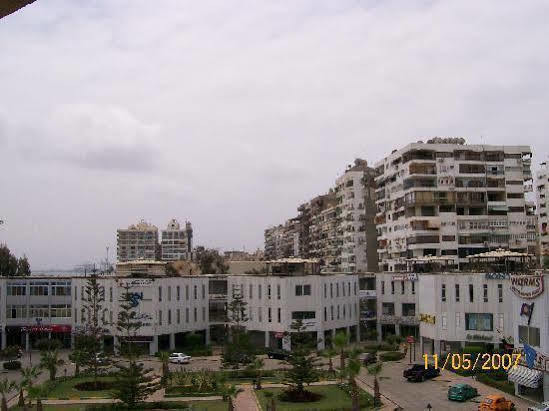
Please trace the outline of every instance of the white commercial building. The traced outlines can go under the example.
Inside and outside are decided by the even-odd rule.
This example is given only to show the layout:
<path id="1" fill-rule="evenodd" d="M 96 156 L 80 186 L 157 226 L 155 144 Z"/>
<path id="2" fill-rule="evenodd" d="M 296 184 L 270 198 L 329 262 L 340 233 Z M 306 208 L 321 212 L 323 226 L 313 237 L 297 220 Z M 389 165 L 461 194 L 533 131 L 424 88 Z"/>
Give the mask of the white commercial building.
<path id="1" fill-rule="evenodd" d="M 400 150 L 396 150 L 375 165 L 377 187 L 376 191 L 378 243 L 378 251 L 381 269 L 385 271 L 400 271 L 406 268 L 406 258 L 430 256 L 451 256 L 454 265 L 467 264 L 467 256 L 497 248 L 502 248 L 526 252 L 535 239 L 528 235 L 527 207 L 525 201 L 525 193 L 531 190 L 531 148 L 525 146 L 465 145 L 463 139 L 442 139 L 436 138 L 425 143 L 421 142 L 409 144 Z"/>

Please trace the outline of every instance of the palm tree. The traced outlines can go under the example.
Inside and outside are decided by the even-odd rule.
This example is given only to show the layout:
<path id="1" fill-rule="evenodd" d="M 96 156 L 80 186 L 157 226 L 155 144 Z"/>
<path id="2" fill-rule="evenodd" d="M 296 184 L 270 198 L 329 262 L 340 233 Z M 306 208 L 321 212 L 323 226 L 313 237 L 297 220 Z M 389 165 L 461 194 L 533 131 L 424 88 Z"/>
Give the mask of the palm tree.
<path id="1" fill-rule="evenodd" d="M 378 362 L 368 367 L 367 370 L 369 374 L 374 376 L 374 407 L 378 407 L 381 406 L 380 395 L 379 385 L 377 377 L 380 373 L 382 369 L 382 362 Z"/>
<path id="2" fill-rule="evenodd" d="M 5 377 L 4 379 L 0 381 L 0 394 L 2 398 L 1 403 L 1 411 L 6 411 L 8 410 L 6 397 L 5 397 L 8 393 L 17 388 L 17 384 L 13 381 L 9 380 Z"/>
<path id="3" fill-rule="evenodd" d="M 346 333 L 342 332 L 338 332 L 334 337 L 332 343 L 334 347 L 338 352 L 340 355 L 340 369 L 342 372 L 345 368 L 345 349 L 348 345 L 349 341 L 348 335 Z"/>
<path id="4" fill-rule="evenodd" d="M 57 371 L 57 367 L 64 364 L 63 360 L 58 358 L 58 350 L 49 350 L 41 352 L 40 367 L 49 370 L 49 377 L 51 381 L 55 380 L 56 375 Z"/>
<path id="5" fill-rule="evenodd" d="M 358 386 L 356 380 L 357 375 L 359 375 L 361 367 L 361 363 L 358 357 L 358 352 L 354 351 L 349 355 L 349 359 L 345 371 L 345 373 L 348 378 L 349 384 L 351 388 L 352 406 L 352 411 L 360 411 L 360 399 Z"/>
<path id="6" fill-rule="evenodd" d="M 165 351 L 160 351 L 158 357 L 162 364 L 162 385 L 166 385 L 170 373 L 169 369 L 169 365 L 170 353 Z"/>
<path id="7" fill-rule="evenodd" d="M 22 378 L 20 386 L 19 403 L 20 406 L 26 407 L 24 400 L 22 401 L 23 397 L 23 389 L 27 389 L 27 393 L 33 386 L 33 380 L 37 378 L 41 373 L 40 366 L 32 366 L 30 367 L 25 367 L 20 370 L 21 374 L 22 374 Z M 30 396 L 29 398 L 29 406 L 30 404 Z M 21 405 L 21 400 L 23 403 Z"/>
<path id="8" fill-rule="evenodd" d="M 332 373 L 334 373 L 333 362 L 333 358 L 336 354 L 336 351 L 332 348 L 331 347 L 322 351 L 321 356 L 327 359 L 328 359 L 328 364 L 329 368 L 328 371 Z"/>

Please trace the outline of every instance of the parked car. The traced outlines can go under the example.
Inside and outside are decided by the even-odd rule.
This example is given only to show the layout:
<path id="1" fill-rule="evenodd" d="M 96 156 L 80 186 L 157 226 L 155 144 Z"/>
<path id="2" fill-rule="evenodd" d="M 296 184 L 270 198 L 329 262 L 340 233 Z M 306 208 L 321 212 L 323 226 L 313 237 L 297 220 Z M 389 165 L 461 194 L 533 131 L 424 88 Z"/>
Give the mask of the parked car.
<path id="1" fill-rule="evenodd" d="M 528 407 L 528 411 L 549 411 L 549 401 L 546 401 L 542 403 L 535 406 Z"/>
<path id="2" fill-rule="evenodd" d="M 192 357 L 183 353 L 172 353 L 169 358 L 169 362 L 179 364 L 188 364 Z"/>
<path id="3" fill-rule="evenodd" d="M 277 349 L 272 349 L 274 350 L 269 350 L 267 353 L 268 358 L 273 359 L 286 360 L 289 356 L 289 352 L 285 350 Z"/>
<path id="4" fill-rule="evenodd" d="M 424 364 L 416 364 L 411 367 L 403 371 L 403 376 L 409 381 L 419 381 L 423 382 L 427 379 L 436 377 L 440 375 L 440 370 L 429 364 L 426 369 Z"/>
<path id="5" fill-rule="evenodd" d="M 467 384 L 455 384 L 457 385 L 450 386 L 448 390 L 448 399 L 454 401 L 460 401 L 462 402 L 475 397 L 479 395 L 477 389 Z"/>
<path id="6" fill-rule="evenodd" d="M 360 353 L 359 359 L 365 367 L 376 362 L 377 360 L 377 355 L 374 353 L 362 353 L 361 355 Z"/>
<path id="7" fill-rule="evenodd" d="M 482 402 L 478 407 L 479 411 L 495 410 L 500 411 L 510 411 L 515 410 L 515 405 L 511 400 L 507 400 L 504 396 L 497 394 L 488 395 Z"/>

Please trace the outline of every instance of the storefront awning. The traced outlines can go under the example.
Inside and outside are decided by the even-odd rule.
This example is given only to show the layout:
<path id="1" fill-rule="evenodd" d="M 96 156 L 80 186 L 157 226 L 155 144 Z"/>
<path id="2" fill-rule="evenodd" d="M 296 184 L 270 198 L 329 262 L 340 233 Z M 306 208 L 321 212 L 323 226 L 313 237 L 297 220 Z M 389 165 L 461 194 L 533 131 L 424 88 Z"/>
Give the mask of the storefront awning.
<path id="1" fill-rule="evenodd" d="M 542 379 L 543 381 L 543 373 L 538 370 L 531 369 L 521 365 L 516 365 L 518 366 L 510 368 L 508 375 L 509 380 L 523 386 L 531 388 L 538 388 L 541 384 Z"/>

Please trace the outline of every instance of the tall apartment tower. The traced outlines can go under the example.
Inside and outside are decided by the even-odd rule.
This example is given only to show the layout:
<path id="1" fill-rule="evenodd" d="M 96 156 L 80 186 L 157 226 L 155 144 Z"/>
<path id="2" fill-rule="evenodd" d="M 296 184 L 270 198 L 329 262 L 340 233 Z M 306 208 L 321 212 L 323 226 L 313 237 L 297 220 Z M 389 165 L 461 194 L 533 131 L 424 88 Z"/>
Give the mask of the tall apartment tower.
<path id="1" fill-rule="evenodd" d="M 549 166 L 547 162 L 540 163 L 540 168 L 536 174 L 536 193 L 538 217 L 538 223 L 540 239 L 540 252 L 542 259 L 542 263 L 549 259 L 549 219 L 548 215 L 549 201 Z"/>
<path id="2" fill-rule="evenodd" d="M 158 231 L 157 227 L 142 220 L 137 224 L 131 225 L 126 229 L 117 229 L 117 256 L 118 262 L 123 262 L 142 259 L 147 259 L 154 260 L 158 258 Z"/>
<path id="3" fill-rule="evenodd" d="M 193 234 L 192 227 L 190 222 L 186 222 L 184 230 L 176 219 L 172 219 L 168 224 L 166 229 L 161 231 L 161 259 L 165 261 L 190 260 L 192 256 L 192 238 Z"/>
<path id="4" fill-rule="evenodd" d="M 500 248 L 524 252 L 528 250 L 527 208 L 525 193 L 531 190 L 531 147 L 523 146 L 467 145 L 464 139 L 454 138 L 434 138 L 425 143 L 413 143 L 393 152 L 375 165 L 377 187 L 376 192 L 378 243 L 378 251 L 381 268 L 388 271 L 400 271 L 406 268 L 407 259 L 426 256 L 446 256 L 454 266 L 467 263 L 466 256 Z"/>
<path id="5" fill-rule="evenodd" d="M 372 271 L 377 271 L 376 238 L 376 231 L 373 222 L 374 218 L 375 172 L 373 168 L 368 167 L 366 160 L 356 159 L 353 165 L 349 166 L 343 175 L 336 180 L 336 186 L 335 190 L 337 207 L 336 212 L 338 219 L 337 235 L 339 239 L 338 245 L 339 249 L 337 253 L 340 257 L 340 268 L 342 272 L 350 273 Z"/>

